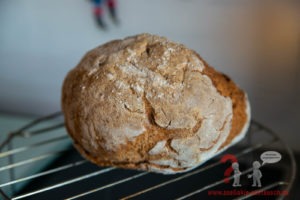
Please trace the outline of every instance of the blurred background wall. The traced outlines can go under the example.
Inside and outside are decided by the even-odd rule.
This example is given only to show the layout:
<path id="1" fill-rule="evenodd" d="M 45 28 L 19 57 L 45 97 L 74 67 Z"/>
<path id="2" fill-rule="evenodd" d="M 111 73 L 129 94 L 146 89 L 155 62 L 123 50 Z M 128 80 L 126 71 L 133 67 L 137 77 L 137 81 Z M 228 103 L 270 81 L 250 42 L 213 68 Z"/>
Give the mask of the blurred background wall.
<path id="1" fill-rule="evenodd" d="M 60 99 L 62 82 L 67 72 L 77 64 L 86 51 L 112 39 L 121 38 L 143 32 L 147 32 L 161 35 L 184 44 L 198 52 L 209 63 L 217 69 L 226 73 L 248 92 L 252 107 L 252 113 L 253 117 L 276 131 L 295 149 L 300 150 L 298 143 L 300 136 L 300 7 L 300 1 L 284 0 L 173 0 L 119 0 L 118 14 L 121 22 L 119 26 L 114 25 L 106 15 L 106 20 L 109 29 L 105 31 L 98 28 L 92 16 L 91 3 L 87 0 L 0 0 L 0 112 L 4 113 L 33 115 L 38 116 L 47 114 L 60 109 Z"/>

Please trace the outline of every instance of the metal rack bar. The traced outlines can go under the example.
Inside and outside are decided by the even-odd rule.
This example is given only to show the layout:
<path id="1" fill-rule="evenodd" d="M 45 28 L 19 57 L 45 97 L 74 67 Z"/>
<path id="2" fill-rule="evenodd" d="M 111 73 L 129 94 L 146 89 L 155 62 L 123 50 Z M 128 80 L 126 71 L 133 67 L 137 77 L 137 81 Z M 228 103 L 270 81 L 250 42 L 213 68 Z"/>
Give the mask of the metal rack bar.
<path id="1" fill-rule="evenodd" d="M 13 198 L 11 199 L 14 200 L 21 199 L 27 197 L 44 192 L 50 190 L 67 185 L 92 177 L 109 172 L 110 171 L 115 170 L 115 168 L 111 167 L 112 168 L 108 168 L 104 169 L 91 173 L 85 175 L 72 179 L 62 182 L 59 183 L 54 185 L 43 188 L 35 191 L 24 194 Z"/>
<path id="2" fill-rule="evenodd" d="M 29 180 L 43 176 L 47 175 L 64 170 L 68 169 L 72 167 L 79 166 L 85 163 L 87 163 L 87 160 L 82 160 L 74 163 L 72 163 L 55 168 L 42 172 L 32 175 L 11 181 L 0 185 L 0 187 L 3 187 L 14 184 L 24 181 Z"/>
<path id="3" fill-rule="evenodd" d="M 138 192 L 122 198 L 122 200 L 126 200 L 143 194 L 145 193 L 156 189 L 167 185 L 181 180 L 187 178 L 191 176 L 199 173 L 215 166 L 219 165 L 219 163 L 217 162 L 214 163 L 205 167 L 201 168 L 197 170 L 186 174 L 178 177 L 161 183 L 156 185 L 143 190 Z"/>
<path id="4" fill-rule="evenodd" d="M 63 150 L 61 151 L 56 151 L 48 153 L 38 156 L 25 160 L 12 164 L 10 164 L 0 168 L 0 172 L 5 170 L 10 169 L 21 166 L 27 164 L 39 161 L 47 158 L 53 156 L 61 154 L 70 151 L 68 150 Z"/>
<path id="5" fill-rule="evenodd" d="M 14 180 L 15 178 L 15 172 L 13 167 L 10 171 L 9 169 L 9 176 L 11 180 Z M 10 155 L 9 154 L 8 159 L 10 166 L 13 162 L 14 164 L 14 159 L 12 155 Z M 9 141 L 8 146 L 8 150 L 11 150 L 13 147 L 12 141 Z M 11 186 L 11 190 L 14 194 L 15 190 L 15 188 L 12 184 Z"/>
<path id="6" fill-rule="evenodd" d="M 77 198 L 85 196 L 91 194 L 95 192 L 100 191 L 107 188 L 115 186 L 119 184 L 127 182 L 146 175 L 150 173 L 148 172 L 142 172 L 144 173 L 140 173 L 129 177 L 106 185 L 99 188 L 94 189 L 77 195 L 75 196 L 70 197 L 65 200 L 68 200 L 77 199 Z"/>
<path id="7" fill-rule="evenodd" d="M 64 136 L 61 136 L 47 140 L 40 142 L 36 143 L 26 146 L 17 148 L 4 152 L 0 153 L 0 158 L 6 157 L 7 156 L 12 155 L 34 148 L 48 144 L 52 143 L 65 139 L 70 138 L 66 135 L 62 135 Z"/>
<path id="8" fill-rule="evenodd" d="M 22 133 L 22 136 L 26 137 L 30 137 L 38 134 L 45 133 L 49 131 L 55 130 L 55 129 L 64 127 L 65 124 L 63 123 L 59 123 L 45 128 L 37 129 L 39 130 L 29 131 L 24 131 L 20 132 Z"/>
<path id="9" fill-rule="evenodd" d="M 0 144 L 0 152 L 14 137 L 18 136 L 22 136 L 20 135 L 24 134 L 25 130 L 27 130 L 32 127 L 42 122 L 50 120 L 56 118 L 63 115 L 62 114 L 60 111 L 49 115 L 42 117 L 36 119 L 27 124 L 13 132 L 9 133 L 8 137 Z M 57 126 L 56 128 L 58 128 Z M 52 130 L 51 128 L 50 130 Z M 47 129 L 46 131 L 48 131 Z"/>

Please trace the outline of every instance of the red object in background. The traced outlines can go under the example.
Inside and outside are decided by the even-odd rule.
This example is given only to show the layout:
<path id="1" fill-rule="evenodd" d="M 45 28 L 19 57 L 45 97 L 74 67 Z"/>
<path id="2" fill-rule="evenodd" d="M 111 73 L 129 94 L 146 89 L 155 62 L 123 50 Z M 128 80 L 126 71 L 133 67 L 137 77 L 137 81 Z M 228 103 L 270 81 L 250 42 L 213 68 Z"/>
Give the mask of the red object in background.
<path id="1" fill-rule="evenodd" d="M 107 5 L 109 12 L 111 18 L 115 24 L 118 24 L 119 22 L 117 17 L 116 8 L 117 4 L 116 0 L 92 0 L 92 1 L 94 5 L 93 11 L 95 19 L 97 22 L 97 23 L 101 28 L 106 29 L 107 27 L 106 23 L 103 20 L 104 8 L 102 8 L 106 5 Z"/>

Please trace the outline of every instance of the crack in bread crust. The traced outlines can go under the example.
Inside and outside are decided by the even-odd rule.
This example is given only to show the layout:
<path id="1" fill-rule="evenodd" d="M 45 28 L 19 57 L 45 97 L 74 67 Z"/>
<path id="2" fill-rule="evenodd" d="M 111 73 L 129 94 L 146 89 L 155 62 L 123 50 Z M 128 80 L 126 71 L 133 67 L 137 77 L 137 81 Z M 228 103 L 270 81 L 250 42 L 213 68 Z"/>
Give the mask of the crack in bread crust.
<path id="1" fill-rule="evenodd" d="M 146 94 L 143 94 L 143 99 L 145 110 L 146 115 L 149 122 L 143 126 L 147 129 L 142 134 L 138 136 L 132 141 L 127 141 L 126 145 L 123 145 L 119 148 L 128 152 L 132 150 L 136 152 L 136 147 L 139 147 L 138 152 L 140 156 L 139 160 L 146 160 L 169 159 L 174 159 L 172 156 L 164 153 L 153 155 L 149 155 L 148 151 L 149 152 L 159 141 L 164 140 L 180 139 L 184 138 L 193 137 L 201 127 L 202 119 L 199 119 L 197 123 L 190 129 L 183 129 L 179 128 L 173 129 L 167 129 L 158 125 L 155 121 L 154 116 L 155 112 L 151 104 L 146 97 Z M 176 150 L 172 148 L 175 151 L 176 153 Z"/>

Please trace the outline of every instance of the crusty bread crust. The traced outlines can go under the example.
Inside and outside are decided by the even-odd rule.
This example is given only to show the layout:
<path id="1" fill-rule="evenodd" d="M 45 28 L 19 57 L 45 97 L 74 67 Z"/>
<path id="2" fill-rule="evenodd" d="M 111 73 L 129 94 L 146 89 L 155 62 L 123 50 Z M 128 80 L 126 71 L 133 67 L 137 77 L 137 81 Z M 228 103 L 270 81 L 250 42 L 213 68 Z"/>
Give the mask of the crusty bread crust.
<path id="1" fill-rule="evenodd" d="M 114 166 L 135 169 L 152 171 L 166 174 L 187 171 L 199 165 L 230 145 L 247 125 L 250 116 L 247 112 L 247 98 L 244 92 L 235 85 L 227 76 L 216 71 L 203 61 L 198 54 L 182 45 L 170 41 L 165 38 L 148 34 L 143 34 L 110 42 L 88 52 L 75 69 L 70 71 L 63 84 L 62 97 L 62 109 L 64 113 L 66 126 L 68 132 L 72 138 L 75 146 L 84 157 L 101 166 Z"/>
<path id="2" fill-rule="evenodd" d="M 230 144 L 233 139 L 239 134 L 241 133 L 241 131 L 246 124 L 249 123 L 249 113 L 246 112 L 247 108 L 247 102 L 248 100 L 246 95 L 244 91 L 243 91 L 226 75 L 222 73 L 218 73 L 216 70 L 211 67 L 204 61 L 206 66 L 206 67 L 203 72 L 206 75 L 210 77 L 213 83 L 217 89 L 220 93 L 222 95 L 226 97 L 230 97 L 232 101 L 233 114 L 231 131 L 226 140 L 222 145 L 220 148 L 221 149 Z"/>

